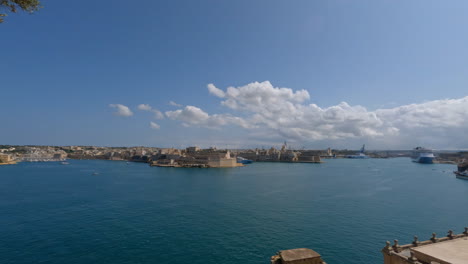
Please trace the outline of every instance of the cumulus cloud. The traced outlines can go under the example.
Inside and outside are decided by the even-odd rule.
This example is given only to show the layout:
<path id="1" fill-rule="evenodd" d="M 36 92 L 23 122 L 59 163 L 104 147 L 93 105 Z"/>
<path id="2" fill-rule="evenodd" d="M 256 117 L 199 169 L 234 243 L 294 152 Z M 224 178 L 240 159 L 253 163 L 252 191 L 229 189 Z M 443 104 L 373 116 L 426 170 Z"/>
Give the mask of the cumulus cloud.
<path id="1" fill-rule="evenodd" d="M 226 99 L 221 103 L 225 106 L 234 110 L 238 110 L 254 112 L 280 112 L 286 110 L 291 110 L 295 104 L 299 104 L 309 99 L 310 97 L 309 93 L 305 90 L 300 90 L 295 92 L 289 88 L 275 88 L 270 82 L 267 81 L 263 82 L 255 82 L 239 87 L 228 87 L 226 92 L 212 85 L 211 93 L 221 98 Z"/>
<path id="2" fill-rule="evenodd" d="M 136 107 L 140 110 L 147 111 L 151 111 L 152 109 L 152 107 L 148 104 L 141 104 Z"/>
<path id="3" fill-rule="evenodd" d="M 287 139 L 305 144 L 309 142 L 331 142 L 347 144 L 351 142 L 359 144 L 359 142 L 373 142 L 387 148 L 411 146 L 417 144 L 422 144 L 427 146 L 427 142 L 443 146 L 459 146 L 468 147 L 466 136 L 468 132 L 468 96 L 457 99 L 446 99 L 406 105 L 392 108 L 369 110 L 362 106 L 349 104 L 344 102 L 328 107 L 322 107 L 310 102 L 309 92 L 305 90 L 294 90 L 289 88 L 275 87 L 269 82 L 255 82 L 239 87 L 229 87 L 224 90 L 217 87 L 213 84 L 207 84 L 208 92 L 220 99 L 220 104 L 226 108 L 226 113 L 215 113 L 211 114 L 198 107 L 189 105 L 183 107 L 171 101 L 171 105 L 180 107 L 180 109 L 164 112 L 167 118 L 181 122 L 186 127 L 195 126 L 216 129 L 228 126 L 238 126 L 249 131 L 249 138 L 257 137 L 258 141 Z M 120 105 L 110 105 L 118 109 L 119 115 L 126 116 L 133 115 L 127 106 Z M 138 109 L 155 112 L 156 117 L 160 119 L 164 117 L 163 113 L 143 103 Z M 156 129 L 160 127 L 152 121 L 151 127 Z"/>
<path id="4" fill-rule="evenodd" d="M 383 135 L 383 122 L 373 113 L 360 106 L 351 106 L 344 102 L 338 105 L 327 108 L 322 108 L 314 104 L 305 104 L 304 102 L 310 99 L 309 93 L 305 90 L 294 91 L 289 88 L 282 88 L 274 87 L 269 81 L 263 82 L 255 82 L 239 87 L 228 87 L 226 92 L 221 91 L 223 100 L 221 104 L 233 110 L 246 113 L 250 116 L 247 120 L 247 127 L 264 127 L 287 138 L 306 139 L 310 140 L 333 139 L 364 136 L 376 136 Z M 220 97 L 220 92 L 210 92 Z M 215 89 L 221 90 L 213 85 L 211 91 Z"/>
<path id="5" fill-rule="evenodd" d="M 243 127 L 261 129 L 266 133 L 273 133 L 286 138 L 304 141 L 323 140 L 334 140 L 356 138 L 362 138 L 369 139 L 387 137 L 395 139 L 399 137 L 419 137 L 414 133 L 431 134 L 433 138 L 455 134 L 461 131 L 468 131 L 468 98 L 438 100 L 417 104 L 413 104 L 387 109 L 381 109 L 370 111 L 360 105 L 352 106 L 344 102 L 334 106 L 323 108 L 316 105 L 306 103 L 311 97 L 306 90 L 295 91 L 289 88 L 274 87 L 269 81 L 252 83 L 239 87 L 228 87 L 225 92 L 211 84 L 207 86 L 210 93 L 222 99 L 221 104 L 231 110 L 249 116 L 243 120 Z"/>
<path id="6" fill-rule="evenodd" d="M 133 115 L 133 112 L 127 106 L 120 104 L 110 104 L 109 107 L 117 109 L 115 110 L 117 111 L 113 113 L 118 116 L 128 117 Z"/>
<path id="7" fill-rule="evenodd" d="M 164 119 L 164 116 L 162 112 L 157 109 L 153 108 L 148 104 L 141 104 L 137 107 L 139 110 L 153 112 L 154 114 L 154 118 L 157 119 Z"/>
<path id="8" fill-rule="evenodd" d="M 210 115 L 201 109 L 197 107 L 193 106 L 186 106 L 185 108 L 173 111 L 168 111 L 165 113 L 167 117 L 173 120 L 177 120 L 182 122 L 184 126 L 198 126 L 212 128 L 219 128 L 219 127 L 231 124 L 237 125 L 246 128 L 250 127 L 246 121 L 239 117 L 232 116 L 228 114 L 218 114 Z"/>
<path id="9" fill-rule="evenodd" d="M 406 129 L 421 127 L 435 127 L 446 128 L 468 126 L 468 96 L 458 99 L 452 99 L 436 100 L 418 104 L 413 104 L 387 109 L 380 109 L 376 111 L 376 114 L 387 121 L 390 125 Z"/>
<path id="10" fill-rule="evenodd" d="M 170 100 L 169 105 L 178 107 L 182 107 L 182 105 L 177 103 L 173 101 L 171 101 Z"/>
<path id="11" fill-rule="evenodd" d="M 158 130 L 160 129 L 160 125 L 159 125 L 156 123 L 151 121 L 150 123 L 150 127 L 153 129 Z"/>
<path id="12" fill-rule="evenodd" d="M 225 96 L 225 92 L 222 90 L 214 86 L 214 84 L 208 84 L 207 87 L 209 91 L 209 93 L 221 98 L 224 98 Z"/>
<path id="13" fill-rule="evenodd" d="M 157 119 L 164 119 L 164 116 L 162 112 L 158 110 L 154 109 L 153 108 L 154 118 Z"/>

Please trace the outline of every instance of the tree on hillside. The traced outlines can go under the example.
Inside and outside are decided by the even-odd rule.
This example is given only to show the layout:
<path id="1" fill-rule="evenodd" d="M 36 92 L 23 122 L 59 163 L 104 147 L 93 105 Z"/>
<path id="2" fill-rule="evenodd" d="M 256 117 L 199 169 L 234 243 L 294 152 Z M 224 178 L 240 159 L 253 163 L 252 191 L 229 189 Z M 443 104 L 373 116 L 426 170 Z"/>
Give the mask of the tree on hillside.
<path id="1" fill-rule="evenodd" d="M 3 18 L 7 15 L 6 12 L 10 12 L 15 13 L 19 10 L 22 10 L 29 13 L 32 13 L 40 8 L 40 1 L 38 0 L 0 0 L 0 22 L 1 24 L 4 20 Z"/>

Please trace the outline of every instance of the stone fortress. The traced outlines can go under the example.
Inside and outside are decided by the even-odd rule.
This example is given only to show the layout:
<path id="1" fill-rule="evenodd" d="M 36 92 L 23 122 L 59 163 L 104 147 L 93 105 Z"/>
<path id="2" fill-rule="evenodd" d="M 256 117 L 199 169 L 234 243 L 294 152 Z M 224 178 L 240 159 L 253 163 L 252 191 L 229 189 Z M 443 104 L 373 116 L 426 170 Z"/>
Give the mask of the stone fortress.
<path id="1" fill-rule="evenodd" d="M 438 238 L 434 232 L 431 238 L 425 241 L 419 241 L 417 235 L 411 244 L 399 245 L 398 240 L 394 240 L 394 245 L 387 241 L 386 246 L 382 249 L 383 257 L 383 264 L 468 264 L 468 227 L 465 227 L 464 233 L 456 234 L 451 230 L 449 230 L 447 236 Z M 302 248 L 297 249 L 285 250 L 280 251 L 275 255 L 271 257 L 271 264 L 326 264 L 318 253 L 310 249 Z"/>

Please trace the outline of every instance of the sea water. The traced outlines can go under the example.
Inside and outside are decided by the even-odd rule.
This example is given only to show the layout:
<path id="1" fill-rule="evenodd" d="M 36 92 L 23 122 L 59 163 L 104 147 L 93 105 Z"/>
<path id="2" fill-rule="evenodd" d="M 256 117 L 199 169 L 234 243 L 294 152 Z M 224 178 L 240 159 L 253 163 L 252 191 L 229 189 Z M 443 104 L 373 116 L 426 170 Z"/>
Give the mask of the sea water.
<path id="1" fill-rule="evenodd" d="M 58 163 L 21 163 L 16 165 L 0 166 L 0 263 L 49 263 L 53 264 L 98 263 L 171 263 L 190 264 L 269 263 L 270 256 L 279 250 L 306 247 L 318 251 L 327 263 L 360 264 L 377 264 L 383 262 L 381 252 L 387 240 L 399 239 L 400 244 L 411 243 L 414 234 L 421 240 L 429 239 L 433 231 L 443 237 L 450 228 L 459 234 L 468 223 L 468 181 L 456 179 L 452 172 L 457 166 L 437 164 L 430 165 L 413 163 L 407 158 L 390 159 L 366 159 L 360 160 L 344 159 L 326 160 L 323 164 L 254 163 L 244 167 L 225 169 L 164 168 L 150 167 L 146 164 L 114 161 L 85 161 L 71 160 L 69 166 Z"/>

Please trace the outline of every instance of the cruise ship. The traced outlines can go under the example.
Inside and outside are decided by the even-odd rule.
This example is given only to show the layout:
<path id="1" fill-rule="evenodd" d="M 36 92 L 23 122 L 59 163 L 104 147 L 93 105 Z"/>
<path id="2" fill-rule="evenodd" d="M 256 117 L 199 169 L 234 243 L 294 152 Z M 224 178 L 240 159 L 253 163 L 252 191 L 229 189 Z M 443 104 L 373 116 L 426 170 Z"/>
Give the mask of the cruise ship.
<path id="1" fill-rule="evenodd" d="M 237 163 L 246 164 L 250 164 L 254 161 L 247 159 L 246 159 L 242 157 L 239 157 L 238 155 L 237 159 Z"/>
<path id="2" fill-rule="evenodd" d="M 365 154 L 365 145 L 363 145 L 360 151 L 360 152 L 355 155 L 347 155 L 346 158 L 357 159 L 366 159 L 370 157 L 366 155 Z"/>
<path id="3" fill-rule="evenodd" d="M 413 151 L 412 157 L 411 157 L 413 162 L 428 164 L 432 164 L 434 161 L 435 157 L 431 149 L 427 149 L 422 147 L 416 147 Z"/>

